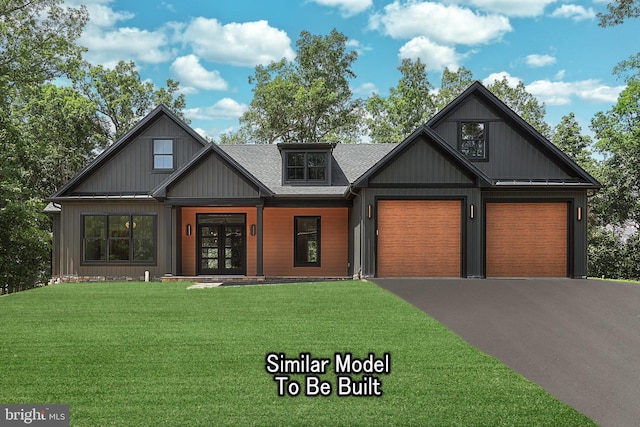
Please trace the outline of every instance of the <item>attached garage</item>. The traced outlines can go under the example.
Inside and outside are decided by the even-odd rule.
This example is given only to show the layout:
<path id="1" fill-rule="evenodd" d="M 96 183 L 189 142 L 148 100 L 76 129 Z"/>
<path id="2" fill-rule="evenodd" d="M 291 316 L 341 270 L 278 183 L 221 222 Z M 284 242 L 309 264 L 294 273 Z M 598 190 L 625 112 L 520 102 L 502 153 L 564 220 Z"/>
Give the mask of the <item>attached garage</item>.
<path id="1" fill-rule="evenodd" d="M 460 277 L 462 261 L 462 200 L 379 200 L 377 207 L 378 226 L 377 249 L 377 277 Z"/>
<path id="2" fill-rule="evenodd" d="M 568 202 L 532 203 L 494 203 L 486 203 L 486 277 L 566 277 L 568 273 Z"/>

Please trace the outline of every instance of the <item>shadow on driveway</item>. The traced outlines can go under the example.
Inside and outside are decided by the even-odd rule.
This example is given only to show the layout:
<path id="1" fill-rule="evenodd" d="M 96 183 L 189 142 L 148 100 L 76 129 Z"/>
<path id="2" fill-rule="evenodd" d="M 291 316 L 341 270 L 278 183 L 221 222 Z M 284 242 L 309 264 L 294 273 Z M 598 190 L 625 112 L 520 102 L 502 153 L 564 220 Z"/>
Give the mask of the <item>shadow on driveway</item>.
<path id="1" fill-rule="evenodd" d="M 375 283 L 399 296 L 445 325 L 472 345 L 495 357 L 516 371 L 603 426 L 640 426 L 640 285 L 592 280 L 552 279 L 502 279 L 498 280 L 464 279 L 372 279 Z"/>

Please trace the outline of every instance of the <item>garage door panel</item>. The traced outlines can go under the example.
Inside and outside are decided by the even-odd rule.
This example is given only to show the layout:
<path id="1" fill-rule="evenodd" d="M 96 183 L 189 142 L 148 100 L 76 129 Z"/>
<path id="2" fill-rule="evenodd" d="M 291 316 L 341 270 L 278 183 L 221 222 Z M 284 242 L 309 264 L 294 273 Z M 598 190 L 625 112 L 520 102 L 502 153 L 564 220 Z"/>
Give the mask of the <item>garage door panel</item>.
<path id="1" fill-rule="evenodd" d="M 486 276 L 491 277 L 565 277 L 567 273 L 567 203 L 486 203 Z"/>
<path id="2" fill-rule="evenodd" d="M 461 202 L 453 200 L 385 200 L 378 203 L 378 251 L 377 276 L 382 277 L 459 277 L 461 269 Z"/>

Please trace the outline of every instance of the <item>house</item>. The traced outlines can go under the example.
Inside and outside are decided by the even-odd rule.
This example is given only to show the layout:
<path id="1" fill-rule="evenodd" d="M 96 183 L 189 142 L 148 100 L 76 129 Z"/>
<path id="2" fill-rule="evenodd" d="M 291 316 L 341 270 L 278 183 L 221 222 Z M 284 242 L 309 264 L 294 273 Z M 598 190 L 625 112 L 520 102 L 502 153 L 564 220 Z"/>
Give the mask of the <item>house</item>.
<path id="1" fill-rule="evenodd" d="M 600 184 L 486 89 L 478 81 L 400 144 L 338 144 L 218 145 L 207 142 L 165 107 L 161 105 L 56 192 L 47 209 L 53 220 L 53 277 L 68 280 L 79 277 L 140 278 L 148 271 L 153 279 L 174 276 L 235 276 L 253 278 L 318 277 L 586 277 L 587 273 L 587 199 Z"/>

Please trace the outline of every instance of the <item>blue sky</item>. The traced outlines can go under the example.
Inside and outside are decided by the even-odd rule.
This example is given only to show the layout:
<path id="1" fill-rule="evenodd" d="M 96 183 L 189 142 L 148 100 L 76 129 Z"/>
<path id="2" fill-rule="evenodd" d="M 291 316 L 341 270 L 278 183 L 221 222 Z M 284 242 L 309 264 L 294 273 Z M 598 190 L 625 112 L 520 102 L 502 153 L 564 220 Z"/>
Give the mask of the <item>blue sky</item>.
<path id="1" fill-rule="evenodd" d="M 614 66 L 640 50 L 640 19 L 630 20 L 622 26 L 599 28 L 595 14 L 605 10 L 606 1 L 506 0 L 381 1 L 375 0 L 228 1 L 66 0 L 68 5 L 87 5 L 91 18 L 79 42 L 89 49 L 85 58 L 94 64 L 112 66 L 120 60 L 135 60 L 142 77 L 161 87 L 168 78 L 180 81 L 187 100 L 186 114 L 197 131 L 212 137 L 238 128 L 238 119 L 252 99 L 252 86 L 247 82 L 256 65 L 285 57 L 294 59 L 296 41 L 303 30 L 319 35 L 327 35 L 334 28 L 348 36 L 350 47 L 360 53 L 353 68 L 358 77 L 350 82 L 354 95 L 364 98 L 375 92 L 385 96 L 401 77 L 397 68 L 403 58 L 421 58 L 428 66 L 430 80 L 437 88 L 443 68 L 463 66 L 472 71 L 476 79 L 487 83 L 504 75 L 515 84 L 520 81 L 547 106 L 547 121 L 555 126 L 563 115 L 573 111 L 585 129 L 596 112 L 609 110 L 625 84 L 610 73 Z"/>

